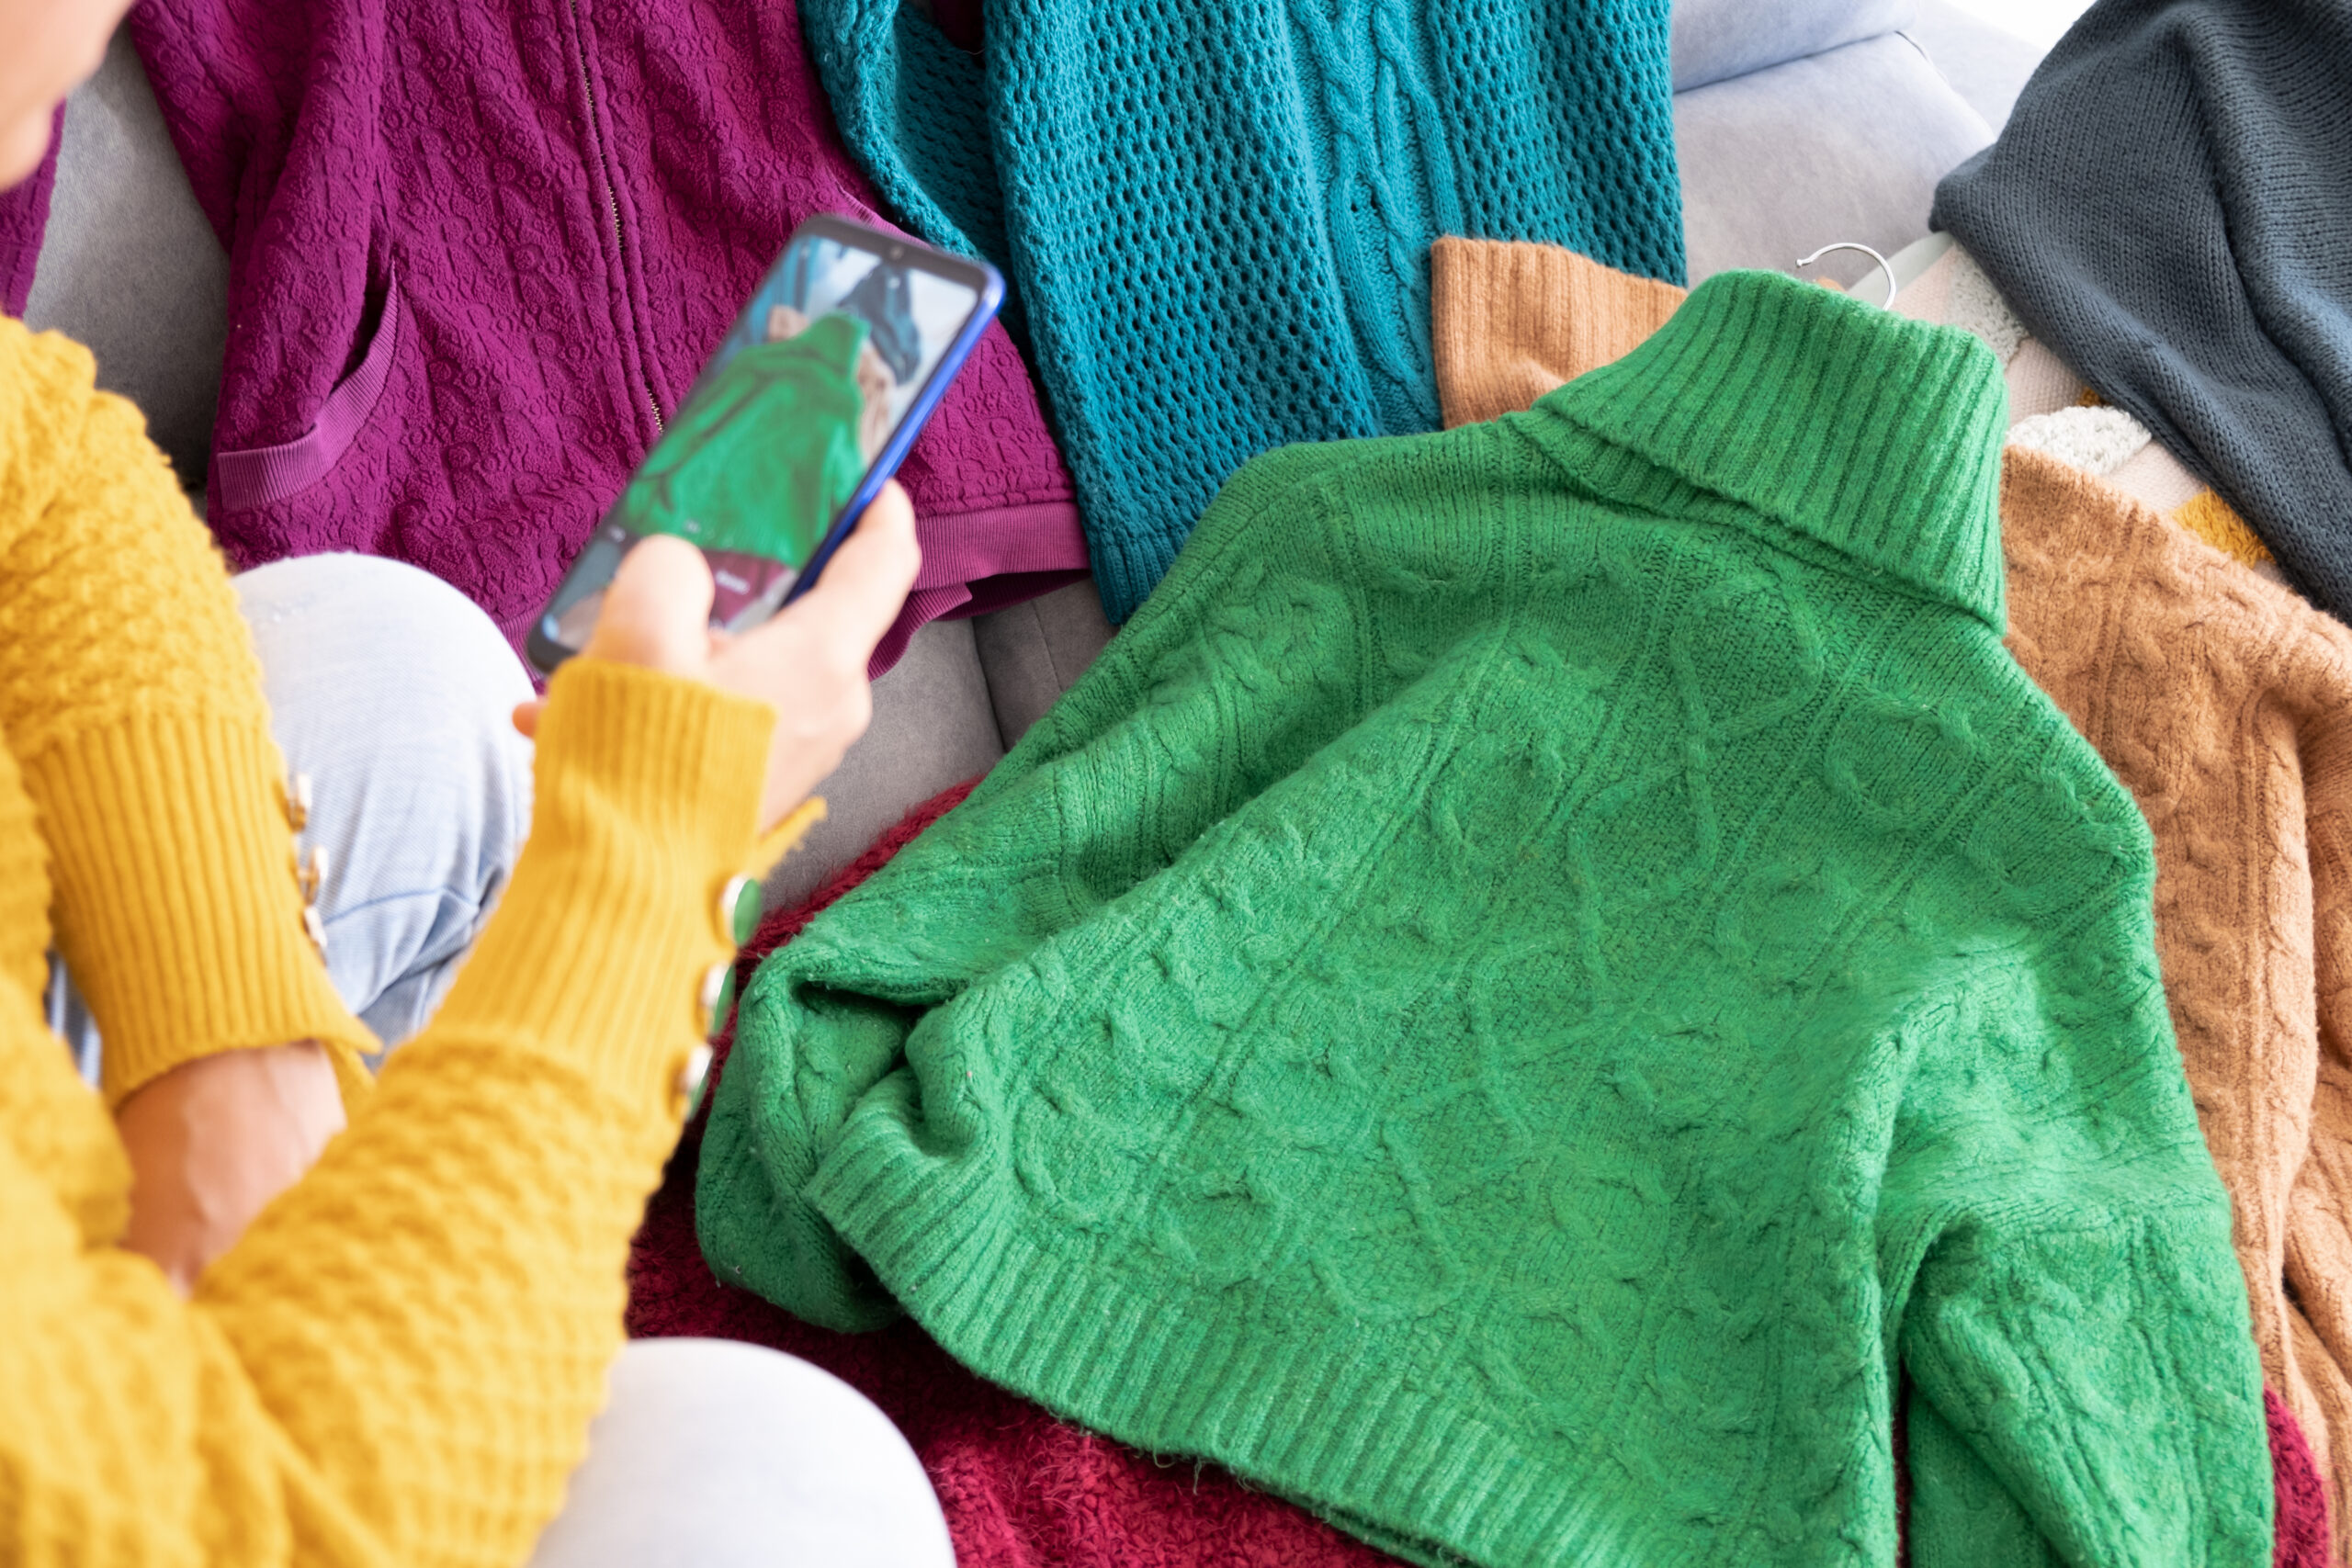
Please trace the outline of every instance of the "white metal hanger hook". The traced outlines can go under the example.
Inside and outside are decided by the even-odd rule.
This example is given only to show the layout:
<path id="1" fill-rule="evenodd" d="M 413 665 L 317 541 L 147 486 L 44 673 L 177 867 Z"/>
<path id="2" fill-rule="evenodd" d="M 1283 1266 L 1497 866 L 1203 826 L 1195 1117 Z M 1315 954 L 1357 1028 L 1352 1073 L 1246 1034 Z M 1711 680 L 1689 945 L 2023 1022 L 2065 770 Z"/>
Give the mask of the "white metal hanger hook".
<path id="1" fill-rule="evenodd" d="M 1886 277 L 1887 296 L 1881 305 L 1889 309 L 1898 289 L 1894 271 L 1887 259 L 1873 248 L 1859 243 L 1838 242 L 1825 245 L 1795 263 L 1800 269 L 1813 265 L 1824 255 L 1840 250 L 1859 252 L 1869 256 Z"/>

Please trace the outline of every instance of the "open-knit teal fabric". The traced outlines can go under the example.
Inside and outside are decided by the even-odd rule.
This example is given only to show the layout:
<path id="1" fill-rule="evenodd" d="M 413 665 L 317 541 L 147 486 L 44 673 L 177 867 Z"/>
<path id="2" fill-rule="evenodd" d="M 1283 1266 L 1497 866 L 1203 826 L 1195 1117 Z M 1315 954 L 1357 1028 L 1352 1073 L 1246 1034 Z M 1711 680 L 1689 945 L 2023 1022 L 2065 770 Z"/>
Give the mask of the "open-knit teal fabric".
<path id="1" fill-rule="evenodd" d="M 2149 833 L 2125 790 L 2005 650 L 1996 485 L 2006 405 L 1997 365 L 1980 344 L 1773 274 L 1711 279 L 1642 348 L 1510 418 L 1438 435 L 1286 449 L 1246 468 L 1214 505 L 1158 595 L 969 799 L 762 967 L 749 988 L 703 1150 L 698 1228 L 718 1274 L 826 1325 L 872 1326 L 904 1310 L 978 1373 L 1154 1453 L 1204 1455 L 1417 1562 L 1566 1565 L 1892 1564 L 1896 1542 L 1892 1404 L 1909 1374 L 1912 1561 L 1925 1567 L 2267 1565 L 2272 1497 L 2260 1375 L 2224 1195 L 2198 1128 L 2158 978 Z"/>
<path id="2" fill-rule="evenodd" d="M 1114 623 L 1149 593 L 1220 484 L 1250 457 L 1292 442 L 1435 431 L 1441 420 L 1428 346 L 1427 252 L 1444 234 L 1559 243 L 1627 272 L 1681 281 L 1682 224 L 1670 106 L 1667 0 L 988 0 L 986 65 L 953 47 L 916 6 L 895 0 L 802 0 L 803 25 L 848 145 L 902 217 L 934 244 L 986 254 L 1006 272 L 1079 495 L 1096 581 Z"/>

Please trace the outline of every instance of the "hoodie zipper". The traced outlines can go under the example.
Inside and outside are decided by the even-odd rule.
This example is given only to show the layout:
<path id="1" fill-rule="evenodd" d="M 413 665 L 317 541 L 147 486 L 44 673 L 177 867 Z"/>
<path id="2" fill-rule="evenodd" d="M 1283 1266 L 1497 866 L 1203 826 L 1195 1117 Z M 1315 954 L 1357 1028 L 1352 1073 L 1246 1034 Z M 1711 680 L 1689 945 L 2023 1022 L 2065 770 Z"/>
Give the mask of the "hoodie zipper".
<path id="1" fill-rule="evenodd" d="M 583 130 L 601 185 L 621 287 L 620 310 L 639 354 L 638 385 L 658 437 L 666 427 L 645 367 L 646 341 L 628 293 L 627 252 L 612 172 L 603 139 L 597 129 L 595 93 L 589 69 L 586 35 L 581 0 L 566 0 L 572 22 L 579 75 L 586 112 Z"/>

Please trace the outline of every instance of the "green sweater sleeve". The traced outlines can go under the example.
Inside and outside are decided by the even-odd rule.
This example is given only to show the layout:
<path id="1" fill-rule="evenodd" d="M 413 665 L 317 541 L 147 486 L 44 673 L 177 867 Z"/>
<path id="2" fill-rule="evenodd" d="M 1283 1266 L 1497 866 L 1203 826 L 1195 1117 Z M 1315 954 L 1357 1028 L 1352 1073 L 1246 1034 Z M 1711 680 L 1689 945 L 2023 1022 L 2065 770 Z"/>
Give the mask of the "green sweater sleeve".
<path id="1" fill-rule="evenodd" d="M 960 806 L 760 968 L 737 1009 L 738 1039 L 757 1035 L 774 1048 L 730 1055 L 715 1094 L 696 1184 L 697 1234 L 721 1279 L 763 1294 L 811 1322 L 843 1330 L 879 1327 L 899 1313 L 804 1194 L 862 1102 L 918 1094 L 904 1060 L 933 1010 L 944 1011 L 967 987 L 1001 965 L 1031 960 L 1055 933 L 1150 881 L 1243 802 L 1295 767 L 1346 724 L 1341 709 L 1304 680 L 1297 691 L 1249 693 L 1250 725 L 1238 726 L 1214 623 L 1204 636 L 1200 603 L 1219 604 L 1238 637 L 1265 625 L 1263 602 L 1294 593 L 1295 576 L 1268 571 L 1250 538 L 1251 525 L 1331 470 L 1385 444 L 1288 447 L 1252 461 L 1221 492 L 1163 583 L 1083 677 Z M 1150 810 L 1085 810 L 1080 802 L 1125 802 L 1134 789 L 1149 791 Z M 942 1137 L 957 1135 L 959 1107 L 922 1105 Z"/>
<path id="2" fill-rule="evenodd" d="M 2008 958 L 1927 1025 L 1945 1033 L 1906 1087 L 1883 1194 L 1882 1265 L 1894 1343 L 1909 1380 L 1910 1560 L 1921 1568 L 1972 1568 L 1978 1564 L 2260 1565 L 2271 1561 L 2270 1480 L 2260 1381 L 2243 1283 L 2228 1248 L 2230 1211 L 2194 1120 L 2155 974 L 2098 930 L 2062 962 Z"/>

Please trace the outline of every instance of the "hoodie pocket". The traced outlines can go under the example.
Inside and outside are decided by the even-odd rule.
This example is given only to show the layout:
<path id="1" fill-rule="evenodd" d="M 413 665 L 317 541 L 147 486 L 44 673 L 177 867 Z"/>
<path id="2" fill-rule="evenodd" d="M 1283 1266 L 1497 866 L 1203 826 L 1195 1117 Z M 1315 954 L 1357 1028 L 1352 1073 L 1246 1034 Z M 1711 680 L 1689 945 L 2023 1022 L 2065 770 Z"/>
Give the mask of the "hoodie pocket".
<path id="1" fill-rule="evenodd" d="M 386 388 L 403 336 L 409 331 L 397 269 L 388 274 L 383 302 L 371 336 L 355 368 L 332 388 L 310 430 L 293 440 L 273 446 L 217 451 L 208 504 L 215 512 L 236 512 L 269 506 L 290 498 L 324 477 L 347 450 L 372 414 Z"/>

